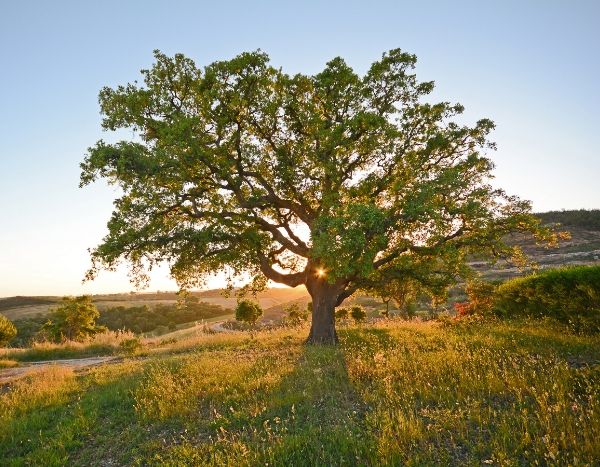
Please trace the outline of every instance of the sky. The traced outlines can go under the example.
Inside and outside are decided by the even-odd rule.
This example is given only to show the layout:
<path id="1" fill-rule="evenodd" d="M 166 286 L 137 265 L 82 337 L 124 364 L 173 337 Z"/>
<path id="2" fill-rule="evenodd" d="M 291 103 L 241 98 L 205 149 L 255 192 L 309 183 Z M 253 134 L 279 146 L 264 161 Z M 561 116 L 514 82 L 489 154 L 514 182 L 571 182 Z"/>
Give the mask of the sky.
<path id="1" fill-rule="evenodd" d="M 386 50 L 399 47 L 418 56 L 417 78 L 437 82 L 431 100 L 459 102 L 466 107 L 465 119 L 471 123 L 484 116 L 497 122 L 492 137 L 499 149 L 491 155 L 496 164 L 494 184 L 533 203 L 534 211 L 600 208 L 600 114 L 600 27 L 600 2 L 594 0 L 444 1 L 220 1 L 56 1 L 0 0 L 0 296 L 106 293 L 132 290 L 125 269 L 102 273 L 94 282 L 81 284 L 89 262 L 87 250 L 102 241 L 116 191 L 101 183 L 79 190 L 79 164 L 97 139 L 112 141 L 117 137 L 102 132 L 97 98 L 100 88 L 132 82 L 140 77 L 139 69 L 151 67 L 154 48 L 171 55 L 181 51 L 201 66 L 259 48 L 269 54 L 274 65 L 289 73 L 317 73 L 332 57 L 341 56 L 360 74 Z M 154 271 L 150 290 L 176 290 L 165 268 Z M 210 287 L 222 285 L 218 276 L 209 282 Z"/>

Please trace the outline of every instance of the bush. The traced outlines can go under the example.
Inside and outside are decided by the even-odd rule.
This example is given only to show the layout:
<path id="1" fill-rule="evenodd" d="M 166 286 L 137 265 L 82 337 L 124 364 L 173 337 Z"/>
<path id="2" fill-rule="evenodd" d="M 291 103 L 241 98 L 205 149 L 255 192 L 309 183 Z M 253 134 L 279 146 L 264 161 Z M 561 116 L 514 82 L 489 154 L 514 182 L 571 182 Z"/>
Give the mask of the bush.
<path id="1" fill-rule="evenodd" d="M 262 308 L 256 303 L 249 300 L 241 300 L 238 304 L 235 310 L 235 316 L 236 320 L 253 325 L 255 325 L 259 318 L 262 316 L 263 312 Z"/>
<path id="2" fill-rule="evenodd" d="M 350 314 L 353 319 L 357 323 L 363 322 L 366 318 L 366 313 L 363 307 L 361 306 L 353 306 L 351 309 Z"/>
<path id="3" fill-rule="evenodd" d="M 484 315 L 489 314 L 493 309 L 496 291 L 498 285 L 495 283 L 479 280 L 468 281 L 465 290 L 469 300 L 470 313 Z"/>
<path id="4" fill-rule="evenodd" d="M 568 323 L 580 331 L 600 331 L 600 266 L 581 266 L 548 270 L 543 272 L 520 278 L 510 280 L 500 285 L 496 291 L 494 309 L 498 315 L 509 317 L 517 316 L 540 317 L 552 317 L 564 323 Z"/>
<path id="5" fill-rule="evenodd" d="M 4 316 L 0 314 L 0 346 L 4 346 L 14 338 L 17 334 L 17 330 L 15 326 L 9 319 Z"/>
<path id="6" fill-rule="evenodd" d="M 466 283 L 465 291 L 469 300 L 465 302 L 460 302 L 454 303 L 454 307 L 456 318 L 462 318 L 473 315 L 478 315 L 482 316 L 489 315 L 493 310 L 496 294 L 497 285 L 493 283 L 480 280 L 473 280 Z"/>
<path id="7" fill-rule="evenodd" d="M 344 320 L 348 319 L 349 315 L 349 313 L 348 308 L 344 307 L 340 307 L 335 310 L 335 319 L 338 320 Z"/>
<path id="8" fill-rule="evenodd" d="M 135 337 L 131 338 L 121 341 L 119 345 L 122 351 L 127 354 L 133 355 L 138 353 L 142 348 L 142 344 L 139 338 Z"/>

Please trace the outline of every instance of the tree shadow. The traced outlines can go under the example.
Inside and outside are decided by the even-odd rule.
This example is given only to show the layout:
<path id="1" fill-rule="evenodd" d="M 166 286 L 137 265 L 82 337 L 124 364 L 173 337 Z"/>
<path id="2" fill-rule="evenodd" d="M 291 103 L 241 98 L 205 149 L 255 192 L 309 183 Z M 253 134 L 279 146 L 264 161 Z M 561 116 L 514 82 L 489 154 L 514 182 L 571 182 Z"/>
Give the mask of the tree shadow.
<path id="1" fill-rule="evenodd" d="M 247 400 L 221 401 L 218 411 L 227 412 L 227 404 L 232 403 L 231 413 L 218 420 L 217 441 L 211 446 L 226 456 L 232 444 L 241 443 L 252 451 L 253 463 L 265 465 L 348 465 L 364 464 L 374 457 L 375 442 L 365 428 L 365 418 L 368 408 L 354 387 L 349 378 L 344 349 L 340 347 L 303 345 L 292 370 L 284 375 L 269 391 L 248 395 Z M 210 464 L 220 457 L 212 450 L 205 450 L 202 461 Z M 269 371 L 266 365 L 257 364 L 247 377 L 260 372 Z"/>

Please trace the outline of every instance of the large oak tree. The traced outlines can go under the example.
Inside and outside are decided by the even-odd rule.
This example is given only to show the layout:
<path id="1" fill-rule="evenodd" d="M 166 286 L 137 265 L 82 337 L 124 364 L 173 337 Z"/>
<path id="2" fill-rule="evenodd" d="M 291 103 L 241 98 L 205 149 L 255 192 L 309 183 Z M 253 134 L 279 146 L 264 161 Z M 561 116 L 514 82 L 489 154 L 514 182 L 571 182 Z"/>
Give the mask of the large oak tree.
<path id="1" fill-rule="evenodd" d="M 495 125 L 485 118 L 470 126 L 455 121 L 463 106 L 444 102 L 433 104 L 423 101 L 434 87 L 432 82 L 418 82 L 413 72 L 417 57 L 397 49 L 385 54 L 361 77 L 340 58 L 332 59 L 318 75 L 289 75 L 269 65 L 268 55 L 260 52 L 244 53 L 228 61 L 218 61 L 202 69 L 181 54 L 169 57 L 157 51 L 152 69 L 142 71 L 143 81 L 99 92 L 105 130 L 129 129 L 135 133 L 131 140 L 110 144 L 100 141 L 90 149 L 82 165 L 81 184 L 85 185 L 100 177 L 117 184 L 123 190 L 108 225 L 109 233 L 92 253 L 91 279 L 102 268 L 113 268 L 121 259 L 130 262 L 135 277 L 143 277 L 145 268 L 166 261 L 174 278 L 185 288 L 201 284 L 207 274 L 226 268 L 234 275 L 253 277 L 255 285 L 264 285 L 267 279 L 293 287 L 305 284 L 312 298 L 313 310 L 309 343 L 336 343 L 334 308 L 358 289 L 376 292 L 404 280 L 418 281 L 429 288 L 442 288 L 468 272 L 465 260 L 472 255 L 511 256 L 518 252 L 503 241 L 509 231 L 531 231 L 542 241 L 552 238 L 529 213 L 531 205 L 489 185 L 493 165 L 485 153 L 494 147 L 486 138 Z"/>

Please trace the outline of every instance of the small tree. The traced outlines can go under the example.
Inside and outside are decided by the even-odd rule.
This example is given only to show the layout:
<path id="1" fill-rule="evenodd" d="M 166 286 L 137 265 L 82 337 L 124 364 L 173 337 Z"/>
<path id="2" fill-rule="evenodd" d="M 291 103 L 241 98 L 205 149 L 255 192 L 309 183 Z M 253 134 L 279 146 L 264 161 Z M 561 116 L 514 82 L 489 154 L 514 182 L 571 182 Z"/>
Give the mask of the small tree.
<path id="1" fill-rule="evenodd" d="M 366 318 L 366 313 L 363 307 L 359 306 L 353 306 L 351 309 L 350 314 L 352 318 L 357 323 L 363 322 Z"/>
<path id="2" fill-rule="evenodd" d="M 287 322 L 293 325 L 297 325 L 307 321 L 309 316 L 309 312 L 308 308 L 304 308 L 300 307 L 298 303 L 293 303 L 284 308 L 284 310 L 287 316 L 286 317 Z"/>
<path id="3" fill-rule="evenodd" d="M 4 316 L 0 314 L 0 346 L 3 346 L 9 343 L 17 334 L 17 330 L 13 323 L 9 319 Z"/>
<path id="4" fill-rule="evenodd" d="M 263 314 L 262 308 L 256 303 L 249 300 L 241 300 L 238 304 L 235 310 L 235 316 L 236 320 L 247 323 L 254 326 L 258 320 Z"/>
<path id="5" fill-rule="evenodd" d="M 100 315 L 97 307 L 93 304 L 90 296 L 80 296 L 78 297 L 64 297 L 61 305 L 55 309 L 51 311 L 49 319 L 43 327 L 43 329 L 50 337 L 53 341 L 72 340 L 80 341 L 97 333 L 105 331 L 107 327 L 97 325 L 96 322 Z"/>

